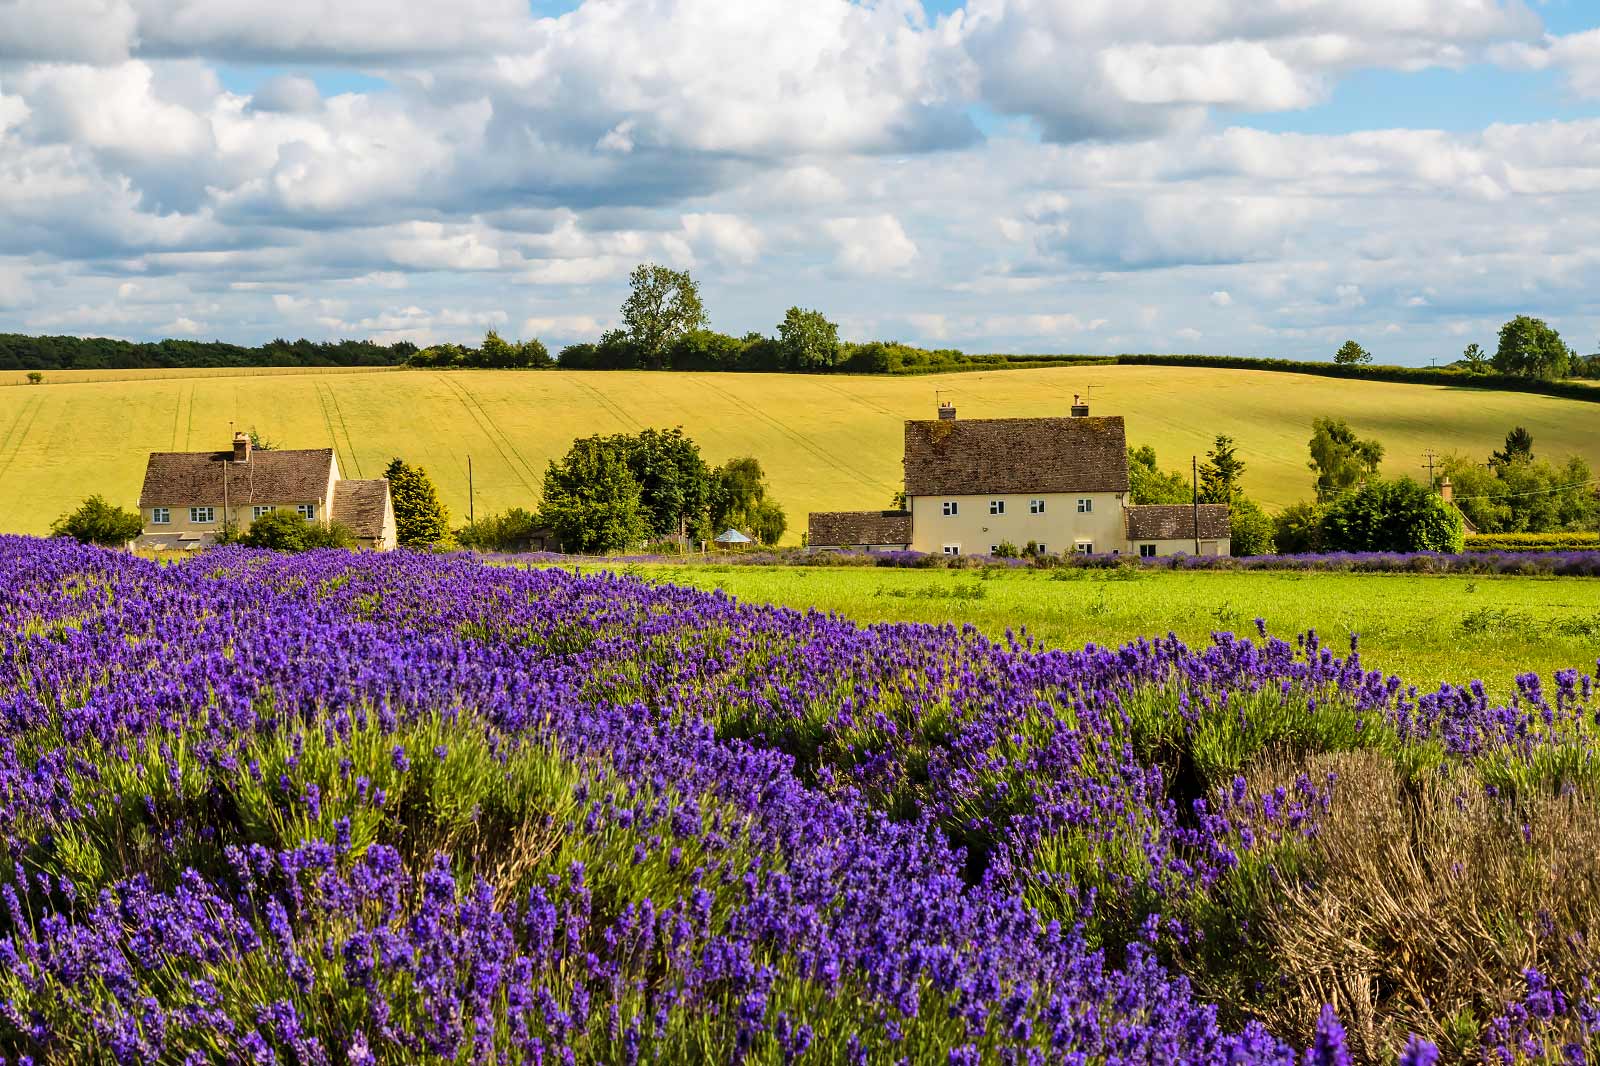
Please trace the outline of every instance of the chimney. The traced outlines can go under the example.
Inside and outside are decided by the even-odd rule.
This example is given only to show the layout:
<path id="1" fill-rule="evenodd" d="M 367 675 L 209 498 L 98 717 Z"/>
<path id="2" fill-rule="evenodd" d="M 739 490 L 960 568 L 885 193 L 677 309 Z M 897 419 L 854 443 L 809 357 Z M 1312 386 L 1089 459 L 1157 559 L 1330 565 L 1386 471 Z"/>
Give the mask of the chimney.
<path id="1" fill-rule="evenodd" d="M 1083 401 L 1078 394 L 1074 394 L 1074 399 L 1070 409 L 1071 417 L 1076 418 L 1088 417 L 1089 413 L 1089 407 L 1087 403 Z"/>
<path id="2" fill-rule="evenodd" d="M 1440 495 L 1445 502 L 1452 502 L 1453 498 L 1453 486 L 1449 477 L 1444 477 L 1441 482 L 1439 488 Z"/>
<path id="3" fill-rule="evenodd" d="M 939 420 L 943 421 L 956 420 L 956 409 L 952 402 L 944 401 L 939 404 L 938 415 Z"/>
<path id="4" fill-rule="evenodd" d="M 252 448 L 252 441 L 248 434 L 241 432 L 235 432 L 233 439 L 233 462 L 238 463 L 245 463 L 249 461 Z"/>

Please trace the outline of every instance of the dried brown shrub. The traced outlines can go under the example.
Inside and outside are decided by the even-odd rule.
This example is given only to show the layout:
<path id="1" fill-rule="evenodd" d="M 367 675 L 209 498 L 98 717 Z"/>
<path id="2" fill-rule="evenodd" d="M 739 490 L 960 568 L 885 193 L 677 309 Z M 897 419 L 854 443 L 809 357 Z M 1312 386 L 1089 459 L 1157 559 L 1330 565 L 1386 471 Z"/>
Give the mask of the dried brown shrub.
<path id="1" fill-rule="evenodd" d="M 1339 775 L 1336 801 L 1312 840 L 1302 876 L 1281 880 L 1252 927 L 1278 978 L 1249 1009 L 1279 1035 L 1303 1046 L 1310 1041 L 1322 1004 L 1333 1004 L 1347 1028 L 1353 1054 L 1369 1063 L 1388 1062 L 1412 1032 L 1439 1043 L 1449 1061 L 1477 1058 L 1476 1030 L 1525 990 L 1523 970 L 1536 967 L 1558 986 L 1576 990 L 1600 965 L 1600 797 L 1584 791 L 1503 798 L 1489 796 L 1469 767 L 1436 771 L 1408 783 L 1381 753 L 1363 752 L 1315 757 L 1302 766 L 1267 766 L 1254 775 L 1254 789 L 1284 783 L 1304 769 L 1319 780 L 1330 769 Z"/>

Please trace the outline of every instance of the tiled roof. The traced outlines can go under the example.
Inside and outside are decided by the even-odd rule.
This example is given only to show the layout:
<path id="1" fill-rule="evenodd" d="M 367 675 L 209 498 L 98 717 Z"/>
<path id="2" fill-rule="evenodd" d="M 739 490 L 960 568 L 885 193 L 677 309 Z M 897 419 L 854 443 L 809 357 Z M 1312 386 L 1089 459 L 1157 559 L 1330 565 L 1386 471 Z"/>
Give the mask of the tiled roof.
<path id="1" fill-rule="evenodd" d="M 275 505 L 322 501 L 334 466 L 332 449 L 274 450 L 254 450 L 247 462 L 234 463 L 232 451 L 212 452 L 151 452 L 140 498 L 140 507 L 169 506 L 223 505 L 225 484 L 228 505 Z"/>
<path id="2" fill-rule="evenodd" d="M 1220 539 L 1231 537 L 1230 508 L 1224 504 L 1201 504 L 1198 509 L 1198 533 L 1195 529 L 1195 507 L 1186 505 L 1136 505 L 1125 509 L 1126 535 L 1129 540 Z"/>
<path id="3" fill-rule="evenodd" d="M 895 544 L 908 545 L 911 541 L 911 515 L 905 511 L 870 511 L 866 512 L 833 512 L 811 513 L 809 517 L 808 545 L 812 546 L 843 547 L 862 545 Z"/>
<path id="4" fill-rule="evenodd" d="M 332 517 L 334 522 L 347 527 L 355 537 L 363 539 L 379 539 L 383 536 L 387 502 L 389 498 L 390 486 L 387 479 L 372 480 L 339 480 L 335 485 Z"/>
<path id="5" fill-rule="evenodd" d="M 1129 484 L 1124 423 L 1120 416 L 1105 417 L 906 421 L 905 426 L 905 476 L 908 496 L 1041 492 L 1126 492 Z"/>

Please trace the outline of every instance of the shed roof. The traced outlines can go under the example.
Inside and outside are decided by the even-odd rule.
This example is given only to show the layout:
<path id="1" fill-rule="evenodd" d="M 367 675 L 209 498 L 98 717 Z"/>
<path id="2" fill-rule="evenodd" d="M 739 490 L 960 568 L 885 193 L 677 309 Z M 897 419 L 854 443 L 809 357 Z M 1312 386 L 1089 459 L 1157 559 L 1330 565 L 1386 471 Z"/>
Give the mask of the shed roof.
<path id="1" fill-rule="evenodd" d="M 906 421 L 904 462 L 907 494 L 911 496 L 1039 492 L 1126 492 L 1129 486 L 1124 423 L 1120 416 L 1101 417 L 956 420 L 916 420 Z"/>
<path id="2" fill-rule="evenodd" d="M 910 512 L 897 510 L 883 511 L 841 512 L 817 512 L 809 514 L 807 543 L 811 546 L 842 547 L 862 545 L 895 544 L 910 545 L 912 526 Z"/>
<path id="3" fill-rule="evenodd" d="M 225 487 L 229 505 L 278 504 L 322 501 L 335 465 L 332 448 L 294 450 L 253 450 L 248 461 L 233 463 L 233 452 L 151 452 L 140 498 L 140 506 L 175 506 L 222 505 Z"/>
<path id="4" fill-rule="evenodd" d="M 1228 538 L 1231 534 L 1230 507 L 1224 504 L 1201 504 L 1198 509 L 1198 532 L 1196 528 L 1196 514 L 1193 505 L 1136 505 L 1125 508 L 1126 537 L 1130 540 L 1172 540 L 1189 538 L 1216 539 Z"/>
<path id="5" fill-rule="evenodd" d="M 383 537 L 390 496 L 390 482 L 386 479 L 371 480 L 339 480 L 335 485 L 332 517 L 333 521 L 348 528 L 356 538 L 377 540 Z"/>

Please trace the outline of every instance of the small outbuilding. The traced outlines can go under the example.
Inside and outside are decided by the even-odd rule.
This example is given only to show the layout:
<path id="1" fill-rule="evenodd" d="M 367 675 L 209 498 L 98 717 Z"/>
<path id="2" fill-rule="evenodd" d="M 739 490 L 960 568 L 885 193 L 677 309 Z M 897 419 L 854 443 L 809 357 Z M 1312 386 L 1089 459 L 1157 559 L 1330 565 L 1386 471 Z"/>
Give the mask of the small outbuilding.
<path id="1" fill-rule="evenodd" d="M 814 512 L 809 515 L 807 545 L 810 549 L 826 551 L 859 550 L 870 552 L 904 551 L 909 549 L 912 538 L 912 514 L 905 510 L 853 512 Z"/>
<path id="2" fill-rule="evenodd" d="M 728 529 L 713 539 L 715 543 L 723 545 L 753 544 L 751 538 L 733 529 Z"/>
<path id="3" fill-rule="evenodd" d="M 1184 554 L 1211 556 L 1231 554 L 1231 519 L 1229 506 L 1224 504 L 1132 505 L 1124 509 L 1126 533 L 1129 551 L 1143 557 L 1152 557 Z"/>

